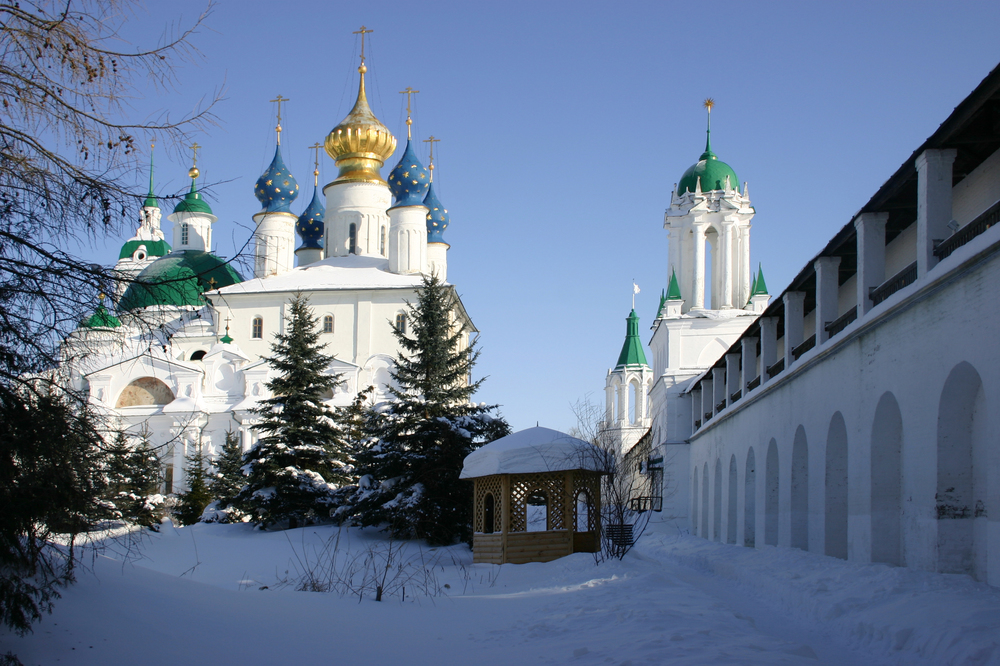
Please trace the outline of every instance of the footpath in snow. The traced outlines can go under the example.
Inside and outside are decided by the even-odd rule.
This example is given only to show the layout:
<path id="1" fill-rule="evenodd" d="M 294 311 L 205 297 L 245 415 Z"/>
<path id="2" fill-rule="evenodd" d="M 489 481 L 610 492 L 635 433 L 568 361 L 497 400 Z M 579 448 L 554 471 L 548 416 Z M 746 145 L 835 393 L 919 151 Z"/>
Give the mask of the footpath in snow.
<path id="1" fill-rule="evenodd" d="M 596 562 L 584 553 L 543 564 L 475 566 L 465 545 L 435 549 L 416 543 L 395 544 L 409 571 L 405 601 L 398 587 L 378 603 L 369 595 L 295 591 L 304 570 L 322 571 L 316 564 L 337 538 L 338 571 L 360 566 L 372 551 L 385 553 L 387 541 L 377 532 L 323 526 L 280 532 L 259 532 L 246 525 L 196 525 L 143 536 L 139 556 L 113 541 L 26 638 L 0 631 L 0 654 L 11 651 L 27 664 L 294 664 L 298 663 L 477 664 L 1000 664 L 1000 591 L 962 576 L 939 575 L 878 565 L 860 565 L 786 548 L 745 549 L 651 529 L 623 561 Z"/>

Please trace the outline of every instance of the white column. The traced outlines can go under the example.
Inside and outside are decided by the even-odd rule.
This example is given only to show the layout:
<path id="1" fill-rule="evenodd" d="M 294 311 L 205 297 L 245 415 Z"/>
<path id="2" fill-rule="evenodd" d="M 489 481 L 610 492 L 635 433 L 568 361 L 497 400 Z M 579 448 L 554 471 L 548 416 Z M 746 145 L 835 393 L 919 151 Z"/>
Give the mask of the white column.
<path id="1" fill-rule="evenodd" d="M 741 308 L 745 307 L 749 300 L 750 296 L 750 276 L 751 268 L 750 264 L 749 233 L 750 227 L 748 223 L 747 225 L 739 227 L 738 231 L 740 240 L 740 253 L 739 276 L 737 283 L 739 287 L 737 294 L 737 301 L 733 307 Z"/>
<path id="2" fill-rule="evenodd" d="M 722 226 L 720 258 L 721 262 L 721 293 L 719 305 L 712 305 L 716 309 L 731 309 L 733 305 L 733 280 L 734 274 L 733 265 L 734 225 L 732 221 L 723 221 Z"/>
<path id="3" fill-rule="evenodd" d="M 702 380 L 702 401 L 700 417 L 703 421 L 706 419 L 706 415 L 714 414 L 713 402 L 714 394 L 714 387 L 711 379 L 706 378 Z M 711 377 L 711 375 L 707 375 L 707 377 Z"/>
<path id="4" fill-rule="evenodd" d="M 693 224 L 693 238 L 694 246 L 693 259 L 694 263 L 692 304 L 691 309 L 704 309 L 705 275 L 705 224 Z"/>
<path id="5" fill-rule="evenodd" d="M 756 367 L 757 363 L 756 346 L 759 338 L 746 336 L 741 339 L 742 363 L 742 376 L 740 389 L 743 396 L 748 392 L 747 385 L 756 378 L 757 374 Z"/>
<path id="6" fill-rule="evenodd" d="M 696 421 L 701 421 L 703 417 L 701 413 L 702 399 L 701 395 L 702 393 L 701 389 L 695 389 L 690 392 L 691 400 L 691 412 L 692 416 L 691 427 L 693 433 L 699 429 L 695 424 Z"/>
<path id="7" fill-rule="evenodd" d="M 804 328 L 804 302 L 805 292 L 787 292 L 783 295 L 784 307 L 784 350 L 785 368 L 788 369 L 794 361 L 792 350 L 803 342 Z"/>
<path id="8" fill-rule="evenodd" d="M 860 318 L 872 308 L 869 290 L 882 284 L 885 278 L 885 227 L 889 213 L 864 213 L 857 216 L 854 221 L 857 237 L 857 274 L 856 278 L 857 288 L 858 318 Z"/>
<path id="9" fill-rule="evenodd" d="M 946 239 L 949 234 L 947 225 L 952 218 L 952 197 L 953 163 L 956 156 L 956 149 L 927 150 L 917 157 L 915 164 L 917 171 L 917 253 L 918 277 L 923 277 L 938 261 L 933 252 L 935 242 Z"/>
<path id="10" fill-rule="evenodd" d="M 718 407 L 720 403 L 726 402 L 725 397 L 727 383 L 725 377 L 725 368 L 716 367 L 712 369 L 714 393 L 712 403 L 712 413 L 716 414 L 720 411 Z"/>
<path id="11" fill-rule="evenodd" d="M 814 263 L 816 278 L 816 300 L 815 335 L 817 347 L 826 341 L 829 336 L 825 328 L 826 323 L 833 321 L 837 318 L 838 310 L 839 280 L 839 266 L 841 261 L 841 257 L 820 257 Z"/>
<path id="12" fill-rule="evenodd" d="M 766 368 L 776 362 L 777 325 L 778 321 L 776 317 L 764 317 L 759 320 L 761 329 L 761 354 L 760 385 L 762 386 L 770 380 Z"/>
<path id="13" fill-rule="evenodd" d="M 730 353 L 725 356 L 726 362 L 726 394 L 725 399 L 727 407 L 732 404 L 732 395 L 741 389 L 740 387 L 741 377 L 739 369 L 740 354 L 736 353 Z"/>

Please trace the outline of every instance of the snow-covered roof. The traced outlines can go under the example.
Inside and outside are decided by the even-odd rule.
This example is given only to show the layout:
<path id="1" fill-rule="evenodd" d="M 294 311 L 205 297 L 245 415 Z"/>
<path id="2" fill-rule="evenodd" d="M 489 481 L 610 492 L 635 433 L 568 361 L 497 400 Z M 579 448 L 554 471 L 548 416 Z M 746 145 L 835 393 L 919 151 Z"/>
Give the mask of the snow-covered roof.
<path id="1" fill-rule="evenodd" d="M 604 454 L 592 444 L 559 431 L 542 427 L 535 427 L 519 431 L 485 445 L 465 458 L 460 478 L 464 479 L 499 474 L 519 474 L 582 469 L 599 471 L 603 469 Z"/>
<path id="2" fill-rule="evenodd" d="M 345 257 L 332 257 L 271 277 L 250 279 L 221 289 L 219 293 L 227 296 L 248 293 L 290 292 L 324 290 L 419 288 L 422 278 L 420 273 L 400 274 L 389 272 L 387 259 L 368 256 L 350 255 Z"/>

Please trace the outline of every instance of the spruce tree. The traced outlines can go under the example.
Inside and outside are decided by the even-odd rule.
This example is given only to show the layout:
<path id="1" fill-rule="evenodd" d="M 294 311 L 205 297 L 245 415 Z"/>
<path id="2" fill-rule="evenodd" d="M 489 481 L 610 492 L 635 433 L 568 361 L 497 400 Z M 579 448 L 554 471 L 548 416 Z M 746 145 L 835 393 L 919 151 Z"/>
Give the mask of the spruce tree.
<path id="1" fill-rule="evenodd" d="M 465 458 L 480 445 L 509 433 L 508 425 L 496 412 L 496 407 L 469 402 L 483 380 L 469 381 L 479 353 L 474 343 L 463 349 L 462 337 L 468 334 L 453 324 L 454 290 L 432 275 L 424 278 L 416 305 L 409 308 L 410 332 L 393 329 L 403 351 L 391 375 L 399 388 L 389 388 L 397 401 L 383 407 L 378 420 L 369 427 L 373 441 L 358 453 L 357 464 L 361 478 L 352 503 L 356 522 L 363 525 L 384 525 L 397 538 L 423 538 L 436 545 L 471 539 L 472 487 L 458 478 Z"/>
<path id="2" fill-rule="evenodd" d="M 216 470 L 212 477 L 210 488 L 213 499 L 216 503 L 216 508 L 222 511 L 229 509 L 248 479 L 243 471 L 244 457 L 237 433 L 231 430 L 226 432 L 224 445 L 215 463 Z"/>
<path id="3" fill-rule="evenodd" d="M 179 495 L 179 503 L 175 512 L 182 525 L 192 525 L 199 521 L 205 509 L 212 500 L 212 495 L 208 485 L 209 474 L 206 468 L 205 457 L 200 448 L 191 455 L 186 457 L 186 479 L 188 487 L 187 491 Z"/>
<path id="4" fill-rule="evenodd" d="M 272 355 L 266 359 L 277 375 L 266 384 L 273 397 L 263 400 L 253 412 L 262 418 L 254 427 L 262 436 L 246 456 L 247 483 L 237 496 L 237 505 L 249 514 L 256 524 L 265 527 L 287 522 L 289 527 L 311 521 L 318 515 L 328 515 L 333 502 L 332 495 L 337 486 L 350 481 L 348 458 L 335 413 L 323 403 L 322 396 L 340 383 L 340 377 L 326 373 L 332 357 L 323 353 L 315 318 L 304 295 L 296 294 L 290 303 L 287 332 L 276 335 L 271 347 Z"/>
<path id="5" fill-rule="evenodd" d="M 146 436 L 141 436 L 139 442 L 134 443 L 122 432 L 118 432 L 106 455 L 106 484 L 104 497 L 113 509 L 113 516 L 124 521 L 156 529 L 164 499 L 159 492 L 162 481 L 161 462 L 157 454 L 150 446 Z"/>

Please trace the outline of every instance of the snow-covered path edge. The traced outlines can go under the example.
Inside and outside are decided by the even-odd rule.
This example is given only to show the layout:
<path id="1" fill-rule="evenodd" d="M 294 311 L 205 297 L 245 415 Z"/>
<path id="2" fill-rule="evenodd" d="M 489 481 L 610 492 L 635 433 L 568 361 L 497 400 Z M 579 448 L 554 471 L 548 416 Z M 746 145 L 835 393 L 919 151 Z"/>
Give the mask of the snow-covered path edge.
<path id="1" fill-rule="evenodd" d="M 695 537 L 646 534 L 635 548 L 635 556 L 662 561 L 672 561 L 734 583 L 744 593 L 751 595 L 776 613 L 822 625 L 823 629 L 850 647 L 901 664 L 1000 664 L 1000 591 L 963 575 L 945 575 L 875 564 L 858 564 L 794 549 L 769 546 L 755 549 L 716 543 Z"/>

